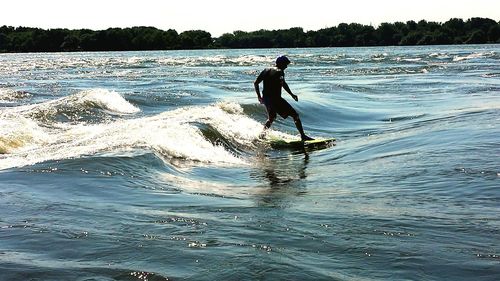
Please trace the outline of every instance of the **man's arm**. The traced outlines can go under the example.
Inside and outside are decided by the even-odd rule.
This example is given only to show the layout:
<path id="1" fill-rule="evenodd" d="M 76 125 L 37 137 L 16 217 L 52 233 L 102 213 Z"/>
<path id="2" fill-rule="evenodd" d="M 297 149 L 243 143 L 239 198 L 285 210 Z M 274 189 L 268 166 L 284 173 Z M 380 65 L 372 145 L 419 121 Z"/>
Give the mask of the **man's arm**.
<path id="1" fill-rule="evenodd" d="M 292 98 L 296 101 L 298 101 L 298 96 L 294 94 L 293 94 L 288 85 L 284 80 L 283 83 L 283 90 L 284 88 L 286 92 L 291 95 Z"/>
<path id="2" fill-rule="evenodd" d="M 257 95 L 259 102 L 260 103 L 262 104 L 263 103 L 262 96 L 261 96 L 259 84 L 260 84 L 261 80 L 259 80 L 260 75 L 254 82 L 254 85 L 255 91 Z"/>
<path id="3" fill-rule="evenodd" d="M 259 75 L 254 82 L 254 85 L 255 91 L 257 95 L 259 102 L 260 103 L 261 103 L 262 105 L 263 101 L 260 90 L 259 84 L 263 81 L 266 70 L 263 70 Z"/>

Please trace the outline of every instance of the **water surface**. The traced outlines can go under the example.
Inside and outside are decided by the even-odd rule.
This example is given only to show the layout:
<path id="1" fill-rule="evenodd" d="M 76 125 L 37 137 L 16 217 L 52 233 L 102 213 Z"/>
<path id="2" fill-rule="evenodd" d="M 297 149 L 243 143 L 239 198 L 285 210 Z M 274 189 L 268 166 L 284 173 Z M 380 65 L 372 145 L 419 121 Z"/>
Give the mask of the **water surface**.
<path id="1" fill-rule="evenodd" d="M 293 49 L 20 54 L 0 54 L 0 271 L 2 280 L 498 280 L 500 275 L 500 166 L 500 47 L 496 45 Z M 260 135 L 266 115 L 253 90 L 254 78 L 282 52 L 294 62 L 287 70 L 287 82 L 300 99 L 298 103 L 286 97 L 299 113 L 307 133 L 314 137 L 337 137 L 336 145 L 318 150 L 273 150 Z M 267 137 L 298 138 L 292 119 L 277 119 Z"/>

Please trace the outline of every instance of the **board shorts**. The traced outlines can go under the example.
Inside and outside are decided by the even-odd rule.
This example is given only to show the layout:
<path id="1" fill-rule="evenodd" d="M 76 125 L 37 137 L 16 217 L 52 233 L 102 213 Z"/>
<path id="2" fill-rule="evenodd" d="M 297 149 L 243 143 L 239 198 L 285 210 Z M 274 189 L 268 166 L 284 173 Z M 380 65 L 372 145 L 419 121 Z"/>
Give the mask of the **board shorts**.
<path id="1" fill-rule="evenodd" d="M 284 99 L 280 97 L 277 99 L 271 99 L 264 97 L 263 100 L 267 110 L 268 116 L 268 117 L 273 119 L 277 116 L 275 115 L 278 114 L 283 118 L 285 119 L 289 116 L 293 117 L 298 115 L 294 108 Z"/>

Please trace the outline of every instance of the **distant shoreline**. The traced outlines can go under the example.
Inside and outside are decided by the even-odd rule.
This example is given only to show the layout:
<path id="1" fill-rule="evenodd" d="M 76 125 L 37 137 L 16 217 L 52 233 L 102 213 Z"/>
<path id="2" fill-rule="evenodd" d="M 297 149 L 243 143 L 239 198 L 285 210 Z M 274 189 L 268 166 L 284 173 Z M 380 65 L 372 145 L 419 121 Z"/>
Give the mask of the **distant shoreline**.
<path id="1" fill-rule="evenodd" d="M 500 23 L 488 18 L 471 18 L 466 21 L 454 18 L 443 23 L 419 21 L 384 23 L 377 27 L 370 26 L 353 23 L 349 24 L 342 23 L 335 27 L 305 32 L 301 27 L 279 30 L 262 30 L 250 32 L 238 31 L 227 33 L 215 38 L 208 32 L 201 30 L 192 30 L 179 33 L 172 29 L 166 31 L 151 27 L 113 28 L 97 31 L 86 29 L 71 30 L 67 29 L 45 29 L 25 27 L 0 26 L 0 53 L 51 52 L 100 51 L 131 51 L 164 50 L 219 49 L 289 48 L 326 47 L 358 47 L 391 46 L 440 45 L 480 44 L 493 44 L 500 43 Z"/>

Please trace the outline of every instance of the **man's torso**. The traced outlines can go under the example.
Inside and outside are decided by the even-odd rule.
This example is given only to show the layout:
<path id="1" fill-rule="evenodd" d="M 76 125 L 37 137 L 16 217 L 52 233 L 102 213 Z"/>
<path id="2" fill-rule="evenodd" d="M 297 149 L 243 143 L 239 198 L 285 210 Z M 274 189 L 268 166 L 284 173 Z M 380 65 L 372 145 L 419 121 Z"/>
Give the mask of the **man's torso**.
<path id="1" fill-rule="evenodd" d="M 275 67 L 271 67 L 273 68 L 268 68 L 263 71 L 260 75 L 263 81 L 263 94 L 264 98 L 271 99 L 276 99 L 281 97 L 281 90 L 284 80 L 284 71 L 281 70 Z"/>

